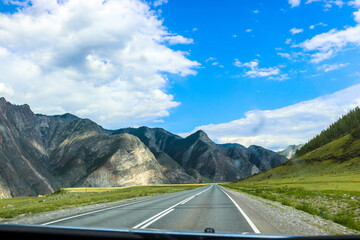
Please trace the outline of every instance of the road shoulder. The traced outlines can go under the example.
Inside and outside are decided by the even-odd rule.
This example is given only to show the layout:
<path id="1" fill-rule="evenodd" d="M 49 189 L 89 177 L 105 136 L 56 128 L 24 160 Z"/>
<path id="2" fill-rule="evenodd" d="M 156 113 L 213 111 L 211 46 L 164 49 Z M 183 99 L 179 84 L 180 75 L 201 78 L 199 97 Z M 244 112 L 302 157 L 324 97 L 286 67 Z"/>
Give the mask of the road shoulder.
<path id="1" fill-rule="evenodd" d="M 227 192 L 237 203 L 255 224 L 262 234 L 275 234 L 298 235 L 298 236 L 305 235 L 318 235 L 359 234 L 359 232 L 345 227 L 329 220 L 325 220 L 321 218 L 279 203 L 241 192 L 238 192 L 221 186 L 221 188 Z"/>

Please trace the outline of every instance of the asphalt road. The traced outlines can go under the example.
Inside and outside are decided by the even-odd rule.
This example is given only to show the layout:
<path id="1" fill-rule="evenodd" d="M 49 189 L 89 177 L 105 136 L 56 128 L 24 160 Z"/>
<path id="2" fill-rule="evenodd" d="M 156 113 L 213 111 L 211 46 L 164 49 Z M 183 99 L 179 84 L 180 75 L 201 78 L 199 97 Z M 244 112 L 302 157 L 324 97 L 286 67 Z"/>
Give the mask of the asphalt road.
<path id="1" fill-rule="evenodd" d="M 234 232 L 261 233 L 260 229 L 266 229 L 268 233 L 270 230 L 265 228 L 272 225 L 262 221 L 256 213 L 252 209 L 241 208 L 243 204 L 232 195 L 230 191 L 224 189 L 219 186 L 214 184 L 196 189 L 159 196 L 148 199 L 112 207 L 72 216 L 43 223 L 43 225 L 51 225 L 81 227 L 123 229 L 133 228 L 138 229 L 153 229 L 176 230 L 198 231 L 203 232 L 205 228 L 209 227 L 214 228 L 216 232 Z M 275 229 L 274 234 L 278 233 Z M 254 218 L 255 222 L 251 219 Z"/>

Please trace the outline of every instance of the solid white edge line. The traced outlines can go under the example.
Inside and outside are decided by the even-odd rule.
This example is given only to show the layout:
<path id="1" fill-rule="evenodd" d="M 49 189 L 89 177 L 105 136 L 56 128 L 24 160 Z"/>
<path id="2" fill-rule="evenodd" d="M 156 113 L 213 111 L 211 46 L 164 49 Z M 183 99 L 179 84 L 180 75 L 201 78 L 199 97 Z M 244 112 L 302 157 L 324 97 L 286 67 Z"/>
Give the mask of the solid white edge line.
<path id="1" fill-rule="evenodd" d="M 123 207 L 134 204 L 143 202 L 148 200 L 149 199 L 144 199 L 146 200 L 139 201 L 123 204 L 110 207 L 97 210 L 96 210 L 89 212 L 84 213 L 75 215 L 73 216 L 63 218 L 48 222 L 41 224 L 42 225 L 48 225 L 59 222 L 83 216 L 95 213 L 109 210 L 117 208 Z"/>
<path id="2" fill-rule="evenodd" d="M 229 197 L 229 198 L 234 204 L 238 209 L 240 212 L 244 217 L 249 224 L 251 228 L 252 228 L 255 233 L 261 233 L 255 225 L 245 213 L 235 201 L 220 187 L 220 188 L 223 192 L 223 193 Z"/>

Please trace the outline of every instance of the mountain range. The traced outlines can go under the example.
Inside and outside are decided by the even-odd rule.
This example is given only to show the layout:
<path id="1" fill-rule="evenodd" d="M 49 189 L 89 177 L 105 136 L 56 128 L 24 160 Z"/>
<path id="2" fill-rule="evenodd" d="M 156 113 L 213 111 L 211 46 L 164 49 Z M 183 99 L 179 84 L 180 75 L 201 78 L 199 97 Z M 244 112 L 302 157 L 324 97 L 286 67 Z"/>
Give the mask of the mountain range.
<path id="1" fill-rule="evenodd" d="M 184 138 L 160 128 L 151 128 L 145 127 L 110 130 L 105 129 L 89 119 L 83 119 L 71 114 L 56 115 L 50 116 L 33 113 L 28 105 L 13 105 L 4 98 L 0 98 L 0 198 L 4 198 L 20 196 L 32 196 L 51 193 L 62 187 L 99 187 L 178 183 L 195 183 L 207 181 L 235 181 L 272 168 L 287 161 L 287 158 L 267 149 L 257 146 L 251 146 L 247 148 L 239 144 L 215 144 L 204 131 L 198 131 Z"/>

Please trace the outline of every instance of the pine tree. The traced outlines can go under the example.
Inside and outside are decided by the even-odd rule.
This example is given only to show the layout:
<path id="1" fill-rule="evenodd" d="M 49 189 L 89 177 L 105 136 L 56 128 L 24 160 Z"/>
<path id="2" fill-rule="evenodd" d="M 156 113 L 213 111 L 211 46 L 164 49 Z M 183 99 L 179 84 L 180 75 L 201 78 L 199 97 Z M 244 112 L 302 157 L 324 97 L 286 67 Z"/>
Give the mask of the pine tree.
<path id="1" fill-rule="evenodd" d="M 356 136 L 358 136 L 358 132 L 360 132 L 360 108 L 356 106 L 356 108 L 352 110 L 347 114 L 339 118 L 336 122 L 331 124 L 327 129 L 322 131 L 319 135 L 316 136 L 305 144 L 301 149 L 297 150 L 296 155 L 297 157 L 301 156 L 322 146 L 343 136 L 347 134 L 352 133 Z"/>

